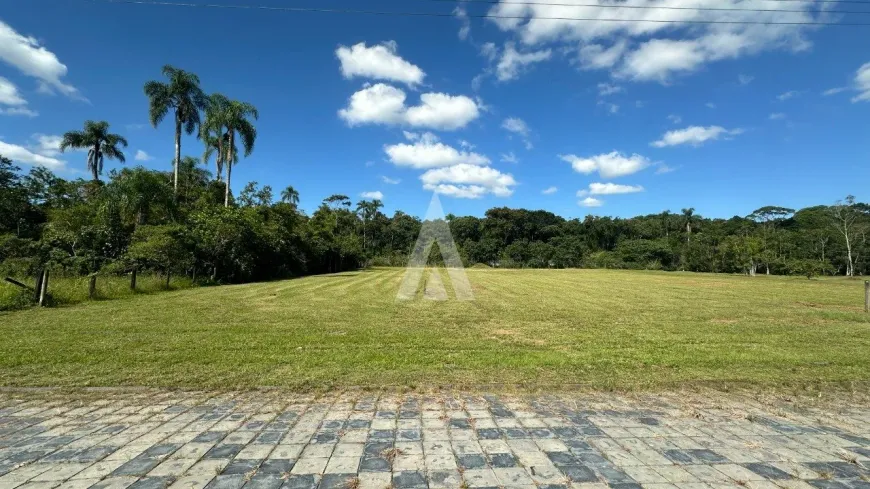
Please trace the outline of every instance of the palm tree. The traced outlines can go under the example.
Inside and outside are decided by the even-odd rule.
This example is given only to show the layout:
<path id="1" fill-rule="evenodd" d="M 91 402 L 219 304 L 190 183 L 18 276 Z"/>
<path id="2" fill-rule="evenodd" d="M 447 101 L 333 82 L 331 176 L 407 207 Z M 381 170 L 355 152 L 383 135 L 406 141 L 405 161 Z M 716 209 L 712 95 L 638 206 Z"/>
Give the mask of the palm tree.
<path id="1" fill-rule="evenodd" d="M 128 147 L 128 141 L 120 135 L 109 133 L 109 123 L 104 121 L 97 122 L 89 120 L 84 123 L 84 131 L 69 131 L 63 135 L 59 148 L 62 153 L 68 148 L 88 150 L 87 167 L 91 173 L 95 182 L 100 182 L 99 177 L 103 169 L 104 158 L 119 160 L 122 164 L 126 161 L 123 153 L 117 146 Z"/>
<path id="2" fill-rule="evenodd" d="M 208 120 L 201 126 L 200 137 L 203 141 L 205 148 L 202 158 L 203 163 L 208 164 L 212 156 L 214 156 L 216 166 L 215 179 L 222 182 L 223 176 L 224 161 L 223 146 L 229 137 L 225 134 L 223 134 L 218 130 L 213 130 L 207 126 Z M 234 163 L 238 162 L 237 154 Z"/>
<path id="3" fill-rule="evenodd" d="M 289 186 L 283 190 L 281 194 L 281 201 L 293 205 L 294 207 L 298 204 L 299 200 L 299 193 L 293 186 Z"/>
<path id="4" fill-rule="evenodd" d="M 163 67 L 162 73 L 169 79 L 168 83 L 153 81 L 147 82 L 144 87 L 145 94 L 149 97 L 150 107 L 149 112 L 150 122 L 155 129 L 171 109 L 175 112 L 175 151 L 173 180 L 174 184 L 174 192 L 178 192 L 178 180 L 179 164 L 181 160 L 181 141 L 182 127 L 187 134 L 192 134 L 200 122 L 199 110 L 205 110 L 208 101 L 206 96 L 199 86 L 200 81 L 197 75 L 167 65 Z"/>
<path id="5" fill-rule="evenodd" d="M 694 219 L 694 208 L 683 208 L 682 213 L 685 219 L 686 230 L 687 236 L 687 243 L 690 242 L 692 230 L 692 223 Z"/>
<path id="6" fill-rule="evenodd" d="M 238 154 L 235 142 L 237 133 L 241 141 L 245 156 L 249 156 L 253 149 L 257 134 L 256 129 L 248 118 L 258 119 L 258 111 L 254 106 L 248 103 L 231 100 L 220 94 L 212 94 L 209 99 L 209 106 L 206 113 L 205 129 L 225 134 L 225 140 L 218 143 L 222 148 L 223 162 L 226 168 L 225 191 L 225 206 L 229 207 L 229 200 L 231 184 L 231 172 L 233 164 L 237 161 Z"/>

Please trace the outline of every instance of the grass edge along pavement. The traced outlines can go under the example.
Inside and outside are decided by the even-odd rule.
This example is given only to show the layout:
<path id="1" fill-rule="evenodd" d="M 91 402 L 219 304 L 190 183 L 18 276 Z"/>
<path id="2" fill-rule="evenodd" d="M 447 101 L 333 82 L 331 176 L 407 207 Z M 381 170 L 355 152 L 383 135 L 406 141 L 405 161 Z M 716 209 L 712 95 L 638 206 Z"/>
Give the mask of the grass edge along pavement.
<path id="1" fill-rule="evenodd" d="M 373 269 L 275 282 L 189 289 L 112 301 L 96 301 L 68 307 L 0 313 L 0 385 L 8 387 L 142 386 L 195 389 L 246 389 L 261 386 L 307 389 L 362 387 L 496 386 L 528 388 L 564 386 L 623 389 L 652 389 L 694 384 L 776 386 L 828 385 L 849 389 L 849 382 L 870 379 L 870 318 L 863 313 L 863 284 L 860 280 L 737 276 L 689 273 L 598 270 L 467 270 L 476 298 L 472 301 L 394 300 L 404 269 Z M 442 270 L 442 280 L 449 289 L 449 281 Z"/>

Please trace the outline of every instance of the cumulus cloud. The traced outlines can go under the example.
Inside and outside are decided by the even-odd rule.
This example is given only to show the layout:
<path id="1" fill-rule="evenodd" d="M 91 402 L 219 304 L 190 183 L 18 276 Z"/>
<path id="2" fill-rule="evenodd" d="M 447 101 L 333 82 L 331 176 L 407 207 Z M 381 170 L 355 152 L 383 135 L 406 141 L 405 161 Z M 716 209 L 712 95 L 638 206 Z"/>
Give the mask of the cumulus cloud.
<path id="1" fill-rule="evenodd" d="M 382 176 L 381 178 L 384 183 L 393 185 L 398 184 L 402 181 L 399 179 L 394 179 L 386 176 Z"/>
<path id="2" fill-rule="evenodd" d="M 403 90 L 389 85 L 379 83 L 365 87 L 351 96 L 347 107 L 339 110 L 337 115 L 351 126 L 366 124 L 402 125 L 414 127 L 447 130 L 454 130 L 464 127 L 469 123 L 479 117 L 481 109 L 473 99 L 465 96 L 456 96 L 440 93 L 425 93 L 420 96 L 420 104 L 415 106 L 405 106 L 406 95 Z"/>
<path id="3" fill-rule="evenodd" d="M 571 164 L 574 170 L 580 173 L 587 174 L 593 173 L 597 171 L 601 177 L 609 179 L 634 174 L 648 167 L 652 164 L 649 159 L 638 154 L 633 154 L 629 156 L 619 152 L 614 151 L 610 153 L 596 155 L 586 158 L 582 158 L 572 154 L 564 155 L 559 155 L 560 159 Z"/>
<path id="4" fill-rule="evenodd" d="M 402 143 L 384 146 L 384 150 L 388 156 L 390 161 L 395 165 L 420 169 L 425 169 L 450 166 L 459 164 L 486 165 L 491 161 L 485 156 L 471 151 L 462 151 L 441 142 L 434 134 L 425 133 L 414 140 L 412 144 Z"/>
<path id="5" fill-rule="evenodd" d="M 351 47 L 339 46 L 335 53 L 340 62 L 340 69 L 343 76 L 348 79 L 359 77 L 403 83 L 412 86 L 422 83 L 425 75 L 422 69 L 397 55 L 397 45 L 393 40 L 369 47 L 363 42 L 356 44 Z"/>
<path id="6" fill-rule="evenodd" d="M 805 25 L 786 25 L 740 24 L 743 20 L 757 23 L 782 21 L 783 14 L 777 10 L 803 10 L 788 13 L 788 20 L 798 23 L 810 23 L 824 17 L 828 13 L 820 12 L 810 3 L 797 7 L 789 2 L 778 2 L 772 6 L 764 5 L 768 12 L 730 11 L 705 11 L 692 9 L 699 6 L 728 9 L 746 7 L 744 0 L 705 0 L 702 5 L 693 0 L 673 0 L 668 2 L 668 7 L 685 7 L 685 9 L 607 9 L 592 5 L 569 5 L 535 4 L 505 0 L 489 9 L 490 20 L 502 30 L 516 34 L 522 42 L 531 48 L 548 43 L 562 43 L 565 48 L 578 51 L 580 69 L 605 69 L 627 79 L 668 83 L 673 76 L 695 72 L 708 63 L 737 58 L 773 50 L 801 51 L 811 47 L 805 36 L 813 27 Z M 648 0 L 626 0 L 619 5 L 632 6 L 650 6 Z M 727 21 L 735 23 L 701 24 L 694 23 L 701 20 Z M 574 18 L 609 20 L 576 22 Z"/>
<path id="7" fill-rule="evenodd" d="M 49 135 L 38 133 L 31 135 L 31 140 L 33 140 L 34 144 L 30 145 L 30 150 L 40 155 L 48 157 L 54 157 L 60 155 L 60 144 L 62 140 L 62 137 L 58 135 Z"/>
<path id="8" fill-rule="evenodd" d="M 365 199 L 382 200 L 383 200 L 384 196 L 382 192 L 378 191 L 368 191 L 360 193 L 360 196 Z"/>
<path id="9" fill-rule="evenodd" d="M 15 85 L 10 81 L 4 77 L 0 77 L 0 104 L 12 106 L 23 106 L 27 104 L 27 101 L 23 98 Z"/>
<path id="10" fill-rule="evenodd" d="M 738 77 L 738 81 L 739 85 L 744 86 L 748 85 L 749 84 L 753 81 L 755 77 L 753 76 L 743 74 L 739 74 Z"/>
<path id="11" fill-rule="evenodd" d="M 769 119 L 772 120 L 780 120 L 785 118 L 787 116 L 783 113 L 772 113 L 769 115 Z"/>
<path id="12" fill-rule="evenodd" d="M 135 154 L 134 159 L 137 161 L 148 161 L 153 160 L 153 157 L 149 155 L 149 154 L 142 150 L 138 150 Z"/>
<path id="13" fill-rule="evenodd" d="M 660 164 L 656 169 L 655 174 L 658 175 L 669 173 L 674 171 L 677 169 L 664 164 Z"/>
<path id="14" fill-rule="evenodd" d="M 598 44 L 589 44 L 582 46 L 579 50 L 579 60 L 581 69 L 591 70 L 602 69 L 610 69 L 621 59 L 627 48 L 628 43 L 624 40 L 621 40 L 608 47 Z"/>
<path id="15" fill-rule="evenodd" d="M 516 182 L 511 174 L 505 174 L 493 168 L 462 163 L 448 167 L 429 170 L 420 176 L 424 189 L 459 198 L 480 198 L 487 194 L 491 194 L 501 197 L 511 196 Z"/>
<path id="16" fill-rule="evenodd" d="M 668 120 L 675 124 L 679 124 L 682 120 L 681 116 L 675 114 L 671 114 L 667 116 Z"/>
<path id="17" fill-rule="evenodd" d="M 15 162 L 33 165 L 43 166 L 54 171 L 65 170 L 65 162 L 52 157 L 43 155 L 21 146 L 0 141 L 0 154 L 11 159 Z"/>
<path id="18" fill-rule="evenodd" d="M 35 78 L 39 81 L 40 91 L 53 93 L 55 90 L 74 98 L 82 98 L 76 88 L 62 81 L 68 70 L 66 66 L 60 62 L 56 55 L 41 45 L 36 38 L 20 34 L 7 24 L 0 20 L 0 58 L 8 64 L 16 68 L 26 75 Z"/>
<path id="19" fill-rule="evenodd" d="M 543 190 L 541 193 L 545 195 L 550 195 L 554 194 L 558 192 L 558 188 L 556 186 L 552 186 Z"/>
<path id="20" fill-rule="evenodd" d="M 695 126 L 691 126 L 684 129 L 666 132 L 660 140 L 651 143 L 652 146 L 659 148 L 687 144 L 695 146 L 699 146 L 707 141 L 716 140 L 722 137 L 732 136 L 740 134 L 744 131 L 740 128 L 729 130 L 719 126 L 711 126 L 707 127 Z"/>
<path id="21" fill-rule="evenodd" d="M 550 59 L 552 53 L 550 49 L 535 51 L 521 52 L 517 51 L 513 42 L 506 42 L 495 70 L 498 81 L 507 81 L 515 79 L 531 65 Z"/>
<path id="22" fill-rule="evenodd" d="M 18 115 L 30 117 L 35 117 L 39 115 L 39 113 L 30 109 L 26 107 L 12 107 L 4 108 L 0 107 L 0 114 L 6 115 L 10 115 L 14 116 Z"/>
<path id="23" fill-rule="evenodd" d="M 579 206 L 586 207 L 599 207 L 603 205 L 603 201 L 600 200 L 593 197 L 587 197 L 577 202 Z"/>
<path id="24" fill-rule="evenodd" d="M 584 189 L 577 192 L 577 197 L 582 197 L 592 195 L 609 195 L 635 193 L 644 191 L 644 187 L 637 185 L 625 185 L 610 183 L 600 183 L 596 182 L 589 184 L 588 189 Z"/>
<path id="25" fill-rule="evenodd" d="M 852 99 L 852 102 L 866 101 L 870 101 L 870 63 L 866 63 L 859 68 L 855 77 L 855 85 L 860 93 Z"/>
<path id="26" fill-rule="evenodd" d="M 9 107 L 0 107 L 0 114 L 13 115 L 23 115 L 33 117 L 39 114 L 27 107 L 27 102 L 20 93 L 17 87 L 10 81 L 4 77 L 0 77 L 0 105 L 5 105 Z"/>

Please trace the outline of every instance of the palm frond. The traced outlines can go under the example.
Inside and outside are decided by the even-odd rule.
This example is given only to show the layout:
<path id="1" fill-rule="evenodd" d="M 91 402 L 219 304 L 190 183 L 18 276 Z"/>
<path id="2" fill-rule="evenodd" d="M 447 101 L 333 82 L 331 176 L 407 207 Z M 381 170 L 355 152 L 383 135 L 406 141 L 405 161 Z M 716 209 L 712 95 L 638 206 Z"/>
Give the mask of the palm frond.
<path id="1" fill-rule="evenodd" d="M 256 128 L 247 120 L 243 119 L 238 121 L 237 129 L 245 152 L 245 156 L 249 156 L 253 150 L 257 134 Z"/>
<path id="2" fill-rule="evenodd" d="M 86 147 L 89 145 L 85 138 L 85 134 L 80 131 L 69 131 L 63 135 L 58 149 L 63 152 L 67 149 L 72 148 L 76 149 Z"/>

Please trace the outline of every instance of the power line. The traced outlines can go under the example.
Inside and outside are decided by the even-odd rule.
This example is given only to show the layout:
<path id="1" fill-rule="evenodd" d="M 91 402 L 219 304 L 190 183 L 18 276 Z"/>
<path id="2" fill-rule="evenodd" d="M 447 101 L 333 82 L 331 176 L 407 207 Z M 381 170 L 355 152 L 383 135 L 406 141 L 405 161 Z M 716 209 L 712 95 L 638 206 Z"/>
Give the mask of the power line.
<path id="1" fill-rule="evenodd" d="M 95 2 L 100 1 L 109 3 L 159 6 L 254 10 L 295 12 L 307 12 L 393 16 L 418 17 L 433 17 L 452 18 L 456 16 L 452 13 L 432 12 L 411 12 L 370 10 L 335 8 L 290 7 L 255 5 L 221 4 L 205 4 L 158 0 L 90 0 Z M 870 23 L 855 23 L 804 21 L 785 22 L 775 21 L 739 21 L 717 20 L 685 20 L 639 19 L 595 18 L 564 17 L 534 17 L 534 20 L 547 20 L 599 22 L 616 22 L 629 23 L 633 22 L 673 24 L 721 24 L 744 25 L 806 25 L 829 26 L 865 26 L 870 27 Z M 506 19 L 527 20 L 529 16 L 518 16 L 469 13 L 465 15 L 470 18 L 493 19 Z"/>
<path id="2" fill-rule="evenodd" d="M 604 8 L 680 10 L 717 11 L 768 12 L 797 13 L 816 13 L 820 12 L 850 14 L 870 14 L 870 11 L 850 11 L 836 10 L 829 11 L 801 9 L 770 9 L 746 8 L 687 7 L 656 5 L 596 4 L 544 2 L 502 0 L 418 0 L 438 3 L 506 5 L 543 6 L 583 7 Z M 870 2 L 855 0 L 757 0 L 771 2 L 805 2 L 825 4 L 832 3 L 864 4 L 870 6 Z"/>

